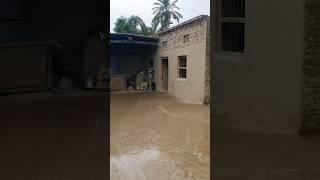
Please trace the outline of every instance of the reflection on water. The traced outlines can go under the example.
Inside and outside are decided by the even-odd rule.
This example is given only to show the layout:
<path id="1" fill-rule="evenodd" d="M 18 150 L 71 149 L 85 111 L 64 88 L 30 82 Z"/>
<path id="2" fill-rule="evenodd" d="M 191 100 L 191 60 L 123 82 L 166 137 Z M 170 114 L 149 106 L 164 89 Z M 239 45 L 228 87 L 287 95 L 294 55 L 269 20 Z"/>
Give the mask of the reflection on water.
<path id="1" fill-rule="evenodd" d="M 110 162 L 110 171 L 111 179 L 122 180 L 135 180 L 162 179 L 164 180 L 183 179 L 184 175 L 181 169 L 179 174 L 179 171 L 175 165 L 174 162 L 163 155 L 160 155 L 160 150 L 153 148 L 143 150 L 130 152 L 119 156 L 111 157 Z"/>
<path id="2" fill-rule="evenodd" d="M 111 138 L 110 171 L 112 180 L 180 180 L 189 179 L 202 180 L 209 179 L 210 154 L 209 143 L 209 107 L 202 105 L 187 104 L 176 101 L 172 98 L 162 94 L 120 94 L 111 96 Z"/>
<path id="3" fill-rule="evenodd" d="M 128 180 L 135 180 L 137 179 L 144 180 L 146 179 L 146 175 L 144 171 L 146 167 L 147 163 L 151 162 L 150 161 L 159 159 L 159 151 L 155 149 L 150 149 L 137 153 L 134 152 L 130 153 L 124 154 L 118 157 L 111 157 L 110 162 L 111 175 L 111 179 Z"/>

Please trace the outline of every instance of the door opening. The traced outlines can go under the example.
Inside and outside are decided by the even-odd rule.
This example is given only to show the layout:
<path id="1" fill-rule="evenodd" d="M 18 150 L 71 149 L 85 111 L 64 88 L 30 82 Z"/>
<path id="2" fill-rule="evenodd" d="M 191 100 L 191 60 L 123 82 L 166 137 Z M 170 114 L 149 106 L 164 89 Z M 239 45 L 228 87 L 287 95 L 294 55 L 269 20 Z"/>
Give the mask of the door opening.
<path id="1" fill-rule="evenodd" d="M 168 89 L 168 58 L 161 58 L 162 70 L 162 86 L 163 90 L 167 91 Z"/>

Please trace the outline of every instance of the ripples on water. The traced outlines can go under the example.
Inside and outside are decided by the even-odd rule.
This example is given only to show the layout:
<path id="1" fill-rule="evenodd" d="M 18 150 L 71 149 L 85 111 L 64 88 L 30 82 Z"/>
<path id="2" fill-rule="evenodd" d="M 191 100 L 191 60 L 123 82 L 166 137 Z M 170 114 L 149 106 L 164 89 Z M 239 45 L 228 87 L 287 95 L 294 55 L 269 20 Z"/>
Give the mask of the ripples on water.
<path id="1" fill-rule="evenodd" d="M 210 162 L 209 143 L 210 139 L 209 126 L 210 123 L 208 106 L 188 104 L 177 102 L 171 98 L 165 96 L 153 94 L 141 94 L 137 95 L 131 94 L 123 94 L 125 95 L 114 96 L 111 100 L 112 104 L 111 109 L 111 130 L 110 143 L 111 147 L 110 152 L 110 171 L 112 180 L 206 180 L 210 179 Z"/>

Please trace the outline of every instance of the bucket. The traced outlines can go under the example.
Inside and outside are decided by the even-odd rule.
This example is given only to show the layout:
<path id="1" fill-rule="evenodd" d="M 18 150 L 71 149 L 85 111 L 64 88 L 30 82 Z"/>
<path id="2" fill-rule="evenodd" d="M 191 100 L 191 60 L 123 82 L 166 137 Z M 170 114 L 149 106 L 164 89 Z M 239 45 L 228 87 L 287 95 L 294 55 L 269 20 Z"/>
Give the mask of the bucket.
<path id="1" fill-rule="evenodd" d="M 59 82 L 58 85 L 58 89 L 66 90 L 70 90 L 73 89 L 73 84 L 71 80 L 71 79 L 64 77 L 62 77 Z"/>
<path id="2" fill-rule="evenodd" d="M 87 78 L 85 85 L 85 88 L 88 89 L 93 89 L 95 85 L 95 81 L 94 78 Z"/>

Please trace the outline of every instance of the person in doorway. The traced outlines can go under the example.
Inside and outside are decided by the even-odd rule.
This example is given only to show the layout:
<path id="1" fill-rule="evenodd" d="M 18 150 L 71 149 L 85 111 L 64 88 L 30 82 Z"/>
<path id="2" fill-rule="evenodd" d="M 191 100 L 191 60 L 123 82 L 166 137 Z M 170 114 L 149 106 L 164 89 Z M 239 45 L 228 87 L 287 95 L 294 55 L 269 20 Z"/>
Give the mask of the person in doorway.
<path id="1" fill-rule="evenodd" d="M 141 71 L 137 73 L 136 78 L 136 89 L 139 90 L 141 89 L 141 86 L 144 80 L 144 73 L 145 72 Z"/>
<path id="2" fill-rule="evenodd" d="M 153 68 L 150 68 L 148 72 L 148 85 L 150 92 L 152 89 L 152 84 L 153 80 L 154 70 Z"/>

